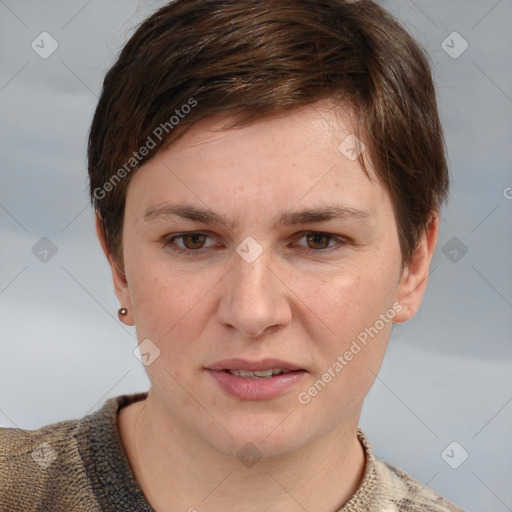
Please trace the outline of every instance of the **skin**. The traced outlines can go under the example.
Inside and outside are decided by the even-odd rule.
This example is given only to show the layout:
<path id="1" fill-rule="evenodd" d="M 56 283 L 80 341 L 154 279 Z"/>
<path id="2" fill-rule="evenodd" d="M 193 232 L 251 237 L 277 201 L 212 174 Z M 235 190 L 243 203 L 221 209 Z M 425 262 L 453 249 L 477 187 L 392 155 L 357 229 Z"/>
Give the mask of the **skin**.
<path id="1" fill-rule="evenodd" d="M 128 188 L 122 240 L 125 272 L 121 272 L 109 252 L 98 220 L 97 234 L 111 265 L 116 294 L 122 307 L 129 309 L 124 323 L 136 326 L 138 340 L 150 339 L 160 350 L 160 356 L 146 368 L 151 384 L 148 399 L 122 409 L 118 418 L 122 441 L 135 475 L 147 499 L 157 512 L 180 511 L 335 511 L 348 501 L 360 484 L 365 467 L 364 452 L 355 435 L 362 405 L 381 365 L 393 322 L 403 322 L 415 315 L 425 291 L 430 262 L 437 241 L 438 217 L 434 214 L 410 262 L 402 273 L 400 247 L 391 199 L 366 158 L 370 177 L 366 176 L 357 161 L 350 162 L 337 147 L 351 133 L 349 111 L 336 110 L 325 100 L 236 130 L 220 131 L 229 119 L 224 113 L 196 124 L 179 142 L 159 153 L 136 172 Z M 204 368 L 219 360 L 234 357 L 255 360 L 271 357 L 294 363 L 307 371 L 298 385 L 278 397 L 264 401 L 240 400 L 225 394 Z M 350 346 L 359 334 L 372 325 L 397 303 L 401 311 L 305 406 L 298 401 L 299 392 L 307 391 Z M 169 202 L 207 208 L 236 221 L 236 226 L 206 225 L 177 217 L 144 222 L 146 209 Z M 273 220 L 281 213 L 338 203 L 368 213 L 367 217 L 354 217 L 297 225 L 272 227 Z M 235 250 L 248 237 L 255 238 L 264 252 L 250 265 Z M 248 441 L 257 447 L 262 459 L 248 468 L 235 455 Z M 199 239 L 181 238 L 164 247 L 163 238 L 192 231 L 208 235 Z M 172 250 L 177 246 L 190 251 L 203 247 L 201 255 L 188 256 Z M 307 239 L 308 232 L 327 233 L 333 237 Z"/>

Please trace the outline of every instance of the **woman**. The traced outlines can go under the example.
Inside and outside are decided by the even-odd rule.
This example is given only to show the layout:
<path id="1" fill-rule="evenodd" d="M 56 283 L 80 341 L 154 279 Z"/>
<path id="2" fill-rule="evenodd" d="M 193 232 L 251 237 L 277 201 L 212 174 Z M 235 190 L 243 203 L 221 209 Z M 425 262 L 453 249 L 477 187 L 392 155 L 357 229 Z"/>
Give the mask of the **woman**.
<path id="1" fill-rule="evenodd" d="M 431 70 L 421 49 L 388 13 L 372 1 L 316 0 L 177 0 L 159 10 L 138 28 L 107 75 L 91 129 L 89 143 L 89 177 L 98 237 L 110 264 L 122 322 L 136 327 L 141 359 L 152 383 L 149 392 L 109 399 L 101 410 L 78 421 L 61 422 L 32 432 L 3 429 L 1 438 L 0 503 L 2 510 L 173 511 L 457 511 L 461 510 L 395 467 L 375 457 L 368 440 L 358 426 L 362 405 L 381 365 L 393 323 L 408 321 L 420 307 L 437 238 L 440 209 L 448 191 L 448 174 Z"/>

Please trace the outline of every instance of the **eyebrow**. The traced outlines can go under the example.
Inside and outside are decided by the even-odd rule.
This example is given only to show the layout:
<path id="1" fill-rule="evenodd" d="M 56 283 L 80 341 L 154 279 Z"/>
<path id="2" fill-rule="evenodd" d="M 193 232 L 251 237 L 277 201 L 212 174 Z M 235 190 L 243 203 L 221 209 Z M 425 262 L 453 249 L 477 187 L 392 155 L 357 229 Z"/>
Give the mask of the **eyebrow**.
<path id="1" fill-rule="evenodd" d="M 207 225 L 216 224 L 234 230 L 237 224 L 231 219 L 226 218 L 208 209 L 200 208 L 183 204 L 172 204 L 166 203 L 148 208 L 144 215 L 144 222 L 149 223 L 168 220 L 173 217 L 177 217 Z M 341 219 L 368 218 L 372 217 L 368 212 L 342 205 L 332 205 L 322 207 L 305 209 L 297 212 L 286 212 L 282 214 L 277 219 L 274 219 L 273 227 L 291 225 L 305 224 L 319 222 Z"/>

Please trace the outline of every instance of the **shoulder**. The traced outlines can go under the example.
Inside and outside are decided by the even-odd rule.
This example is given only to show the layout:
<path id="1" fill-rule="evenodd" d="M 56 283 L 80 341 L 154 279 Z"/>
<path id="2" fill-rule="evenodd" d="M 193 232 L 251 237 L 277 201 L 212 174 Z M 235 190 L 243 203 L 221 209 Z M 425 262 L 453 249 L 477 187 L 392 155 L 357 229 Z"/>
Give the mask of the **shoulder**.
<path id="1" fill-rule="evenodd" d="M 418 512 L 464 512 L 464 510 L 453 504 L 400 469 L 380 459 L 376 458 L 375 463 L 376 476 L 379 483 L 379 498 L 382 502 L 381 506 L 386 507 L 391 511 Z"/>
<path id="2" fill-rule="evenodd" d="M 80 497 L 90 495 L 89 489 L 90 485 L 80 455 L 76 437 L 79 420 L 70 420 L 45 426 L 35 430 L 28 430 L 4 428 L 0 429 L 0 510 L 8 510 L 13 512 L 29 510 L 34 511 L 52 510 L 56 511 L 71 510 L 81 511 L 87 509 L 93 511 L 99 510 L 87 499 L 81 504 Z M 70 501 L 69 496 L 74 496 Z"/>
<path id="3" fill-rule="evenodd" d="M 0 429 L 0 511 L 19 512 L 70 512 L 100 512 L 104 510 L 132 510 L 133 503 L 142 504 L 136 510 L 150 510 L 132 474 L 119 437 L 117 419 L 119 410 L 128 404 L 147 398 L 147 393 L 139 393 L 131 395 L 122 395 L 108 399 L 100 409 L 79 419 L 59 422 L 33 430 L 13 429 Z"/>
<path id="4" fill-rule="evenodd" d="M 371 444 L 362 430 L 358 429 L 357 435 L 365 453 L 366 463 L 365 472 L 361 486 L 353 497 L 342 510 L 342 512 L 360 512 L 368 510 L 378 510 L 382 512 L 465 512 L 464 510 L 450 502 L 400 469 L 375 456 Z"/>

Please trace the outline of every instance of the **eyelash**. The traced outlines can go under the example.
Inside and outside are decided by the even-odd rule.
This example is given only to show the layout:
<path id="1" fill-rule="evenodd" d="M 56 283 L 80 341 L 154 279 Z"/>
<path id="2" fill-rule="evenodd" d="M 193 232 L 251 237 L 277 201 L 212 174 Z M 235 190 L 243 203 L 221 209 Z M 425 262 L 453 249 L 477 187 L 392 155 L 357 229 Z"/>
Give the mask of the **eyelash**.
<path id="1" fill-rule="evenodd" d="M 163 247 L 171 247 L 172 250 L 178 253 L 184 254 L 188 256 L 194 256 L 200 254 L 204 251 L 213 247 L 205 247 L 198 249 L 186 249 L 174 244 L 174 248 L 170 246 L 174 243 L 174 240 L 182 238 L 188 235 L 201 235 L 211 238 L 207 233 L 197 232 L 186 232 L 178 235 L 173 234 L 173 235 L 165 237 L 163 241 Z M 326 237 L 337 242 L 339 247 L 334 246 L 322 249 L 315 249 L 305 248 L 306 252 L 314 254 L 330 253 L 330 252 L 338 250 L 349 242 L 341 237 L 337 237 L 328 233 L 312 231 L 305 231 L 300 233 L 299 234 L 298 241 L 307 235 L 318 235 Z"/>

